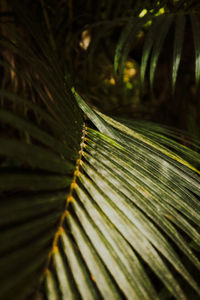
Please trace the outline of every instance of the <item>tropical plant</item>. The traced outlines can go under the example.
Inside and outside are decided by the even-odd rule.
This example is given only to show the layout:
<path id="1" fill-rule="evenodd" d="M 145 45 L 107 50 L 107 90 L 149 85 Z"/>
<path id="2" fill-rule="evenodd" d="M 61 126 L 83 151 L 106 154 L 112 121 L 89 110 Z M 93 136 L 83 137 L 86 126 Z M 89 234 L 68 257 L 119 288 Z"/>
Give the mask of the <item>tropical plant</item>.
<path id="1" fill-rule="evenodd" d="M 88 98 L 94 90 L 87 84 L 95 73 L 95 56 L 109 49 L 114 61 L 114 81 L 123 86 L 123 74 L 129 54 L 139 43 L 144 44 L 141 60 L 141 81 L 142 91 L 149 91 L 145 75 L 150 57 L 150 83 L 152 91 L 155 72 L 161 50 L 170 30 L 175 33 L 172 60 L 172 89 L 174 93 L 184 40 L 185 28 L 190 27 L 194 39 L 196 84 L 200 79 L 199 1 L 98 1 L 40 1 L 1 2 L 1 103 L 0 118 L 1 122 L 0 149 L 1 178 L 0 183 L 1 200 L 0 205 L 0 299 L 141 299 L 198 299 L 200 292 L 199 284 L 200 218 L 200 170 L 199 141 L 181 130 L 177 130 L 150 122 L 109 116 L 87 104 L 83 98 Z M 79 45 L 83 30 L 92 38 L 88 50 L 84 52 Z M 118 43 L 115 39 L 121 31 Z"/>

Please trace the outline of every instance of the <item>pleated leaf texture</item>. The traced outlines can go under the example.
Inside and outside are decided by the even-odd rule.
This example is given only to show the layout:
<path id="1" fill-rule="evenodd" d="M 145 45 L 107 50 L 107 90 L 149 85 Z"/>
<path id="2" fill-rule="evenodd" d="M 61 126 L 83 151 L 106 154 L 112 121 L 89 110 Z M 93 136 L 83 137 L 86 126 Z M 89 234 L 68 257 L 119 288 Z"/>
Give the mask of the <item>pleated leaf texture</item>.
<path id="1" fill-rule="evenodd" d="M 0 89 L 1 103 L 0 118 L 1 122 L 0 149 L 0 196 L 0 300 L 17 300 L 42 299 L 46 300 L 63 299 L 162 299 L 163 291 L 178 299 L 187 299 L 187 291 L 190 287 L 197 299 L 200 295 L 198 277 L 200 266 L 198 256 L 200 245 L 200 209 L 199 144 L 186 139 L 185 144 L 191 144 L 191 150 L 179 142 L 183 140 L 183 134 L 158 125 L 124 120 L 120 121 L 105 115 L 90 108 L 77 92 L 70 88 L 70 84 L 62 72 L 56 55 L 45 42 L 42 35 L 36 34 L 31 25 L 29 30 L 37 46 L 28 47 L 28 43 L 20 42 L 21 47 L 16 47 L 11 43 L 7 45 L 17 58 L 23 60 L 31 66 L 32 76 L 24 76 L 23 80 L 29 88 L 25 96 Z M 13 81 L 17 80 L 18 72 L 12 74 Z"/>
<path id="2" fill-rule="evenodd" d="M 69 125 L 54 120 L 52 116 L 32 102 L 2 90 L 1 95 L 16 103 L 22 103 L 42 117 L 58 136 L 56 138 L 38 126 L 8 110 L 1 110 L 0 116 L 1 122 L 27 134 L 35 143 L 23 142 L 18 139 L 1 137 L 1 157 L 6 158 L 1 165 L 1 200 L 0 219 L 1 229 L 0 252 L 1 282 L 0 299 L 31 299 L 31 296 L 43 299 L 157 299 L 158 295 L 155 284 L 151 279 L 153 272 L 176 299 L 187 299 L 184 293 L 185 281 L 189 283 L 197 294 L 200 293 L 198 285 L 184 262 L 186 257 L 198 271 L 200 264 L 190 246 L 192 241 L 197 248 L 200 244 L 199 225 L 200 213 L 200 187 L 199 172 L 195 167 L 199 162 L 199 154 L 172 140 L 168 136 L 171 132 L 152 125 L 153 129 L 142 123 L 123 123 L 92 110 L 77 93 L 73 91 L 79 105 L 93 125 L 89 126 L 82 121 L 82 112 L 74 105 L 75 110 L 70 110 L 70 105 L 66 106 L 65 114 L 73 116 L 80 114 L 79 120 Z M 79 130 L 80 135 L 75 138 L 74 131 Z M 68 102 L 76 100 L 70 95 Z M 178 273 L 183 280 L 177 280 Z"/>

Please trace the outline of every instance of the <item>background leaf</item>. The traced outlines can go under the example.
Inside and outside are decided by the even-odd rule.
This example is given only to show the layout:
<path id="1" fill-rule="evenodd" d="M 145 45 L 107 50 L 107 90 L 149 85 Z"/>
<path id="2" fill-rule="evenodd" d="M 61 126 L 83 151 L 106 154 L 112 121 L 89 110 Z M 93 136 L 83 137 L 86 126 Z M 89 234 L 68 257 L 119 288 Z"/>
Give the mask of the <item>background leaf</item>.
<path id="1" fill-rule="evenodd" d="M 197 18 L 194 14 L 191 14 L 191 19 L 193 34 L 195 50 L 195 76 L 196 82 L 198 85 L 200 78 L 200 45 L 198 35 L 199 37 L 199 22 Z"/>
<path id="2" fill-rule="evenodd" d="M 183 15 L 181 15 L 177 17 L 176 22 L 176 27 L 174 37 L 174 47 L 173 58 L 173 62 L 172 81 L 172 86 L 173 90 L 175 89 L 175 85 L 178 71 L 180 62 L 182 49 L 184 36 L 185 22 L 185 16 Z"/>

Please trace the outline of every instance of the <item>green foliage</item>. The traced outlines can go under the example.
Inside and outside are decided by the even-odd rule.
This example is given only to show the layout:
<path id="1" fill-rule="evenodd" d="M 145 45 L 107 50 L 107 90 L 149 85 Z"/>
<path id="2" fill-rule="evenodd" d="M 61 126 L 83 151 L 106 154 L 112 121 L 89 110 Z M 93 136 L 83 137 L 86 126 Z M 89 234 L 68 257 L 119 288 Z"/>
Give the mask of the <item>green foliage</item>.
<path id="1" fill-rule="evenodd" d="M 185 22 L 185 17 L 184 15 L 180 15 L 179 17 L 178 15 L 176 22 L 176 26 L 174 38 L 174 42 L 173 61 L 173 65 L 172 80 L 173 90 L 174 90 L 177 77 L 178 70 L 180 62 L 182 50 L 184 34 Z"/>
<path id="2" fill-rule="evenodd" d="M 76 5 L 69 1 L 67 9 L 62 1 L 34 3 L 30 14 L 30 3 L 23 1 L 21 7 L 14 1 L 10 7 L 13 23 L 10 28 L 6 22 L 1 24 L 1 62 L 3 78 L 0 93 L 0 118 L 1 122 L 0 149 L 0 197 L 0 299 L 152 299 L 164 299 L 169 296 L 178 299 L 197 299 L 200 294 L 198 274 L 200 267 L 199 257 L 200 237 L 200 166 L 199 141 L 183 132 L 149 122 L 110 117 L 89 106 L 81 95 L 81 79 L 74 62 L 75 51 L 73 41 L 86 29 L 92 31 L 92 41 L 83 58 L 82 70 L 90 68 L 100 41 L 113 43 L 115 31 L 121 29 L 121 34 L 113 52 L 116 86 L 123 74 L 129 53 L 140 39 L 139 32 L 145 34 L 141 66 L 142 87 L 150 59 L 150 80 L 152 87 L 158 60 L 170 30 L 174 30 L 172 85 L 174 90 L 183 49 L 184 34 L 188 24 L 186 15 L 190 15 L 195 48 L 196 80 L 199 81 L 199 24 L 196 1 L 110 1 L 96 3 L 79 1 Z M 64 36 L 69 44 L 63 48 L 61 41 Z M 145 7 L 146 13 L 144 17 L 138 17 Z M 67 17 L 67 31 L 63 22 Z M 60 17 L 55 20 L 55 16 L 59 11 Z"/>

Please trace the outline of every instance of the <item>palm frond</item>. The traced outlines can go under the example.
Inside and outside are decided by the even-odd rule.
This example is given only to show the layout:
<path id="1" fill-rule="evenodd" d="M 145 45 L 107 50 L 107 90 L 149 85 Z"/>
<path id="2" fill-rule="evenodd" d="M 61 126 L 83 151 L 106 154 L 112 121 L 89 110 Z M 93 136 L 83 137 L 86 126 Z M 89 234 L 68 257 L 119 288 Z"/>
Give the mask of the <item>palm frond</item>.
<path id="1" fill-rule="evenodd" d="M 169 31 L 171 27 L 175 27 L 174 36 L 174 41 L 172 65 L 172 87 L 174 91 L 174 89 L 180 63 L 184 37 L 185 33 L 185 26 L 186 18 L 188 11 L 185 7 L 184 11 L 180 10 L 180 13 L 174 14 L 169 12 L 156 17 L 151 15 L 148 11 L 144 18 L 140 19 L 136 17 L 137 21 L 134 27 L 134 32 L 139 32 L 150 19 L 152 23 L 147 29 L 145 35 L 142 57 L 141 58 L 141 81 L 142 89 L 144 89 L 145 76 L 147 68 L 149 58 L 151 57 L 150 62 L 150 86 L 153 86 L 155 70 L 158 62 L 158 59 Z M 114 62 L 114 71 L 116 72 L 118 68 L 119 61 L 121 55 L 121 60 L 127 60 L 127 56 L 130 50 L 134 48 L 133 40 L 135 37 L 135 33 L 132 33 L 131 21 L 125 25 L 118 43 L 116 47 Z M 195 71 L 196 85 L 199 81 L 199 62 L 198 58 L 199 48 L 199 40 L 198 38 L 200 30 L 199 29 L 199 22 L 198 17 L 195 11 L 191 11 L 190 15 L 192 26 L 192 34 L 194 39 L 195 57 Z M 122 64 L 120 73 L 123 74 L 123 66 Z"/>
<path id="2" fill-rule="evenodd" d="M 193 34 L 195 49 L 195 58 L 196 56 L 195 71 L 196 83 L 199 83 L 200 77 L 200 44 L 198 36 L 199 36 L 200 25 L 197 17 L 194 13 L 194 16 L 192 13 L 191 18 L 192 25 L 193 33 Z"/>
<path id="3" fill-rule="evenodd" d="M 124 63 L 130 53 L 135 47 L 137 40 L 142 40 L 144 43 L 141 59 L 141 76 L 142 90 L 144 87 L 144 83 L 148 60 L 150 58 L 150 85 L 153 86 L 154 76 L 159 57 L 165 44 L 169 30 L 174 30 L 174 44 L 172 48 L 172 88 L 174 89 L 179 67 L 181 60 L 181 53 L 185 46 L 183 42 L 186 33 L 184 24 L 190 14 L 192 28 L 188 27 L 194 39 L 195 57 L 196 70 L 195 75 L 197 83 L 198 48 L 199 22 L 198 17 L 199 1 L 144 1 L 126 1 L 126 3 L 119 1 L 118 5 L 114 5 L 113 1 L 109 0 L 108 3 L 102 2 L 95 5 L 86 4 L 82 1 L 69 7 L 66 3 L 59 6 L 58 3 L 46 5 L 42 5 L 44 11 L 48 10 L 51 19 L 46 22 L 51 29 L 46 35 L 52 41 L 58 39 L 58 42 L 62 44 L 61 48 L 66 46 L 61 40 L 66 38 L 69 49 L 67 49 L 69 54 L 74 55 L 73 51 L 78 52 L 78 57 L 83 54 L 79 49 L 80 35 L 84 30 L 88 30 L 92 37 L 89 49 L 84 54 L 89 60 L 91 66 L 93 65 L 99 48 L 101 48 L 105 41 L 112 39 L 114 43 L 110 43 L 108 47 L 110 57 L 114 58 L 114 72 L 123 75 Z M 60 23 L 55 21 L 56 17 L 55 12 L 61 7 L 62 15 Z M 145 9 L 147 14 L 140 19 L 138 15 Z M 60 26 L 66 23 L 65 18 L 69 18 L 69 22 L 68 26 Z M 137 34 L 143 32 L 143 38 L 137 39 Z M 22 16 L 19 6 L 16 9 Z M 25 20 L 26 24 L 28 24 L 27 18 L 23 16 Z M 44 46 L 43 51 L 49 51 Z M 161 16 L 159 10 L 163 10 Z M 86 62 L 86 72 L 88 71 Z M 73 40 L 72 37 L 72 28 L 73 30 Z M 76 72 L 75 68 L 71 71 Z M 146 26 L 148 21 L 150 25 Z M 73 14 L 74 20 L 71 19 Z M 40 41 L 41 45 L 44 41 Z"/>
<path id="4" fill-rule="evenodd" d="M 143 259 L 154 271 L 157 275 L 161 274 L 161 270 L 158 271 L 155 261 L 158 261 L 158 257 L 151 260 L 147 253 L 141 253 L 142 250 L 136 241 L 140 244 L 139 238 L 149 227 L 149 223 L 145 225 L 139 222 L 136 232 L 133 229 L 131 223 L 125 225 L 123 215 L 135 224 L 138 212 L 138 218 L 143 217 L 140 210 L 144 209 L 146 216 L 151 218 L 159 228 L 165 231 L 167 235 L 171 238 L 184 253 L 199 269 L 199 262 L 191 252 L 187 244 L 173 225 L 173 223 L 195 239 L 199 240 L 199 233 L 188 224 L 187 217 L 199 226 L 199 215 L 194 212 L 194 207 L 199 211 L 199 204 L 198 200 L 194 198 L 192 192 L 195 191 L 199 196 L 199 179 L 194 174 L 194 181 L 189 183 L 190 174 L 189 165 L 179 158 L 170 171 L 171 166 L 164 171 L 170 174 L 165 181 L 162 172 L 156 164 L 156 159 L 153 154 L 149 162 L 150 155 L 144 153 L 151 150 L 145 148 L 145 143 L 137 133 L 131 131 L 115 121 L 101 114 L 102 119 L 97 117 L 96 113 L 92 112 L 83 102 L 80 97 L 76 94 L 77 99 L 84 110 L 100 131 L 108 133 L 107 128 L 105 131 L 105 120 L 109 125 L 109 131 L 112 132 L 112 139 L 88 128 L 83 155 L 84 159 L 81 165 L 82 172 L 78 176 L 80 183 L 75 188 L 79 195 L 85 195 L 80 192 L 80 187 L 88 192 L 91 197 L 103 211 L 117 229 Z M 184 272 L 178 258 L 171 259 L 173 249 L 168 246 L 162 251 L 160 247 L 159 250 L 174 266 L 185 278 L 188 278 L 188 274 Z M 161 278 L 161 279 L 174 295 L 185 298 L 179 289 L 178 285 L 170 283 L 166 278 L 173 280 L 172 274 L 168 275 Z M 157 155 L 157 160 L 164 161 L 167 166 L 170 154 L 162 153 L 162 147 L 159 150 L 161 157 L 158 159 L 158 145 L 153 143 L 151 145 Z M 112 274 L 109 264 L 111 258 L 106 262 L 104 259 L 104 255 L 100 253 L 103 249 L 97 249 L 100 242 L 94 247 Z M 180 169 L 184 178 L 183 186 L 180 188 L 180 181 L 176 182 L 175 178 L 177 171 L 180 175 Z M 152 234 L 148 231 L 147 237 L 154 246 L 161 247 L 161 240 L 154 242 L 150 237 Z M 194 201 L 194 205 L 192 211 L 190 199 L 187 206 L 185 202 L 189 195 Z M 150 172 L 154 178 L 148 182 L 144 179 Z M 73 209 L 77 204 L 78 200 L 75 195 L 72 201 Z M 113 205 L 119 208 L 118 216 L 111 208 Z M 159 198 L 162 193 L 164 198 L 167 203 L 160 203 Z M 131 215 L 133 201 L 137 208 L 133 215 Z M 137 236 L 139 229 L 145 226 L 144 232 Z M 153 236 L 162 237 L 162 242 L 164 237 L 158 232 Z M 161 264 L 166 272 L 165 265 L 159 260 L 159 265 Z M 191 283 L 197 290 L 197 286 L 192 279 Z M 158 217 L 156 211 L 162 212 L 162 216 Z M 101 222 L 98 223 L 99 230 L 101 230 Z M 138 299 L 140 300 L 141 294 L 136 294 Z M 174 193 L 179 197 L 175 201 Z M 153 169 L 156 170 L 156 174 L 151 173 Z M 147 241 L 146 247 L 149 249 L 150 246 Z M 85 233 L 89 236 L 89 228 Z M 108 203 L 104 204 L 105 196 Z M 173 200 L 170 202 L 170 192 Z M 81 224 L 83 216 L 81 214 L 80 220 Z M 178 265 L 174 265 L 174 261 L 178 262 Z M 130 297 L 130 290 L 126 296 Z M 130 238 L 129 233 L 131 237 L 134 231 L 134 237 Z M 124 294 L 127 290 L 124 285 Z M 108 154 L 112 151 L 112 157 Z M 164 196 L 164 190 L 168 193 Z M 134 239 L 134 245 L 130 242 Z M 191 232 L 187 231 L 190 226 Z M 137 139 L 141 140 L 139 145 Z M 184 219 L 181 213 L 185 214 Z M 157 193 L 155 189 L 160 189 Z M 87 197 L 84 204 L 86 206 Z M 81 225 L 85 228 L 85 223 Z M 166 254 L 166 250 L 171 252 Z M 143 293 L 141 297 L 146 297 Z M 188 181 L 186 178 L 188 172 Z"/>
<path id="5" fill-rule="evenodd" d="M 122 77 L 124 70 L 126 60 L 127 62 L 127 57 L 134 40 L 137 40 L 137 35 L 138 33 L 142 28 L 146 21 L 146 19 L 138 20 L 138 18 L 134 18 L 127 24 L 122 32 L 118 43 L 116 48 L 114 60 L 114 72 L 116 77 L 118 69 L 120 69 L 119 76 Z M 120 68 L 119 67 L 120 64 Z"/>
<path id="6" fill-rule="evenodd" d="M 1 294 L 5 299 L 18 291 L 20 299 L 25 299 L 33 289 L 30 284 L 33 280 L 31 274 L 39 269 L 42 271 L 45 285 L 41 290 L 41 298 L 45 293 L 48 298 L 66 296 L 72 299 L 80 295 L 84 299 L 95 299 L 100 296 L 106 297 L 121 298 L 123 294 L 128 299 L 134 298 L 154 299 L 156 295 L 154 284 L 150 279 L 146 269 L 147 264 L 151 269 L 176 298 L 185 299 L 184 293 L 176 277 L 176 271 L 199 293 L 198 286 L 184 265 L 184 256 L 188 258 L 198 270 L 200 266 L 199 261 L 189 247 L 191 240 L 200 245 L 199 224 L 200 205 L 196 195 L 200 195 L 199 177 L 194 172 L 195 168 L 179 156 L 185 153 L 190 157 L 190 151 L 165 137 L 144 129 L 138 125 L 135 130 L 90 109 L 79 95 L 75 94 L 81 108 L 100 131 L 88 127 L 84 128 L 79 156 L 73 178 L 69 179 L 67 173 L 72 174 L 71 164 L 54 154 L 44 154 L 41 146 L 25 145 L 18 141 L 3 139 L 1 155 L 29 165 L 34 169 L 44 170 L 48 173 L 39 176 L 32 174 L 28 166 L 29 174 L 11 173 L 4 166 L 1 189 L 5 191 L 25 191 L 27 196 L 10 196 L 5 200 L 1 225 L 5 229 L 1 239 L 3 247 L 1 247 L 3 258 L 1 262 L 2 268 L 7 268 L 4 273 L 3 282 L 7 282 L 6 273 L 10 280 L 1 290 Z M 15 281 L 14 276 L 18 264 L 24 265 L 29 260 L 29 267 L 21 270 Z M 52 238 L 53 243 L 45 273 L 41 268 L 49 251 Z M 178 155 L 165 147 L 174 145 L 178 147 Z M 15 216 L 8 216 L 11 208 L 19 213 Z M 34 134 L 36 127 L 31 124 L 29 134 Z M 22 282 L 30 286 L 28 290 L 22 289 Z M 35 245 L 30 255 L 30 245 L 32 239 Z M 41 251 L 45 254 L 39 261 L 37 257 Z M 68 197 L 64 191 L 71 184 Z M 191 158 L 199 162 L 199 154 Z M 11 124 L 18 124 L 18 116 L 15 121 Z M 40 137 L 41 128 L 36 132 Z M 55 156 L 51 164 L 48 160 Z M 59 224 L 55 235 L 55 225 Z M 28 195 L 30 202 L 24 200 Z M 18 147 L 9 147 L 10 143 Z M 67 206 L 64 205 L 67 196 Z M 37 191 L 36 195 L 29 194 Z M 6 229 L 9 223 L 10 229 Z M 48 181 L 49 176 L 53 179 Z M 31 259 L 35 255 L 35 259 Z"/>
<path id="7" fill-rule="evenodd" d="M 177 17 L 176 22 L 176 27 L 174 37 L 174 46 L 173 57 L 173 61 L 172 66 L 173 64 L 172 79 L 172 87 L 174 92 L 176 80 L 180 62 L 183 44 L 184 35 L 185 23 L 185 16 L 183 15 L 181 15 Z"/>
<path id="8" fill-rule="evenodd" d="M 25 299 L 33 298 L 44 299 L 159 299 L 163 286 L 175 299 L 188 299 L 187 289 L 190 285 L 197 298 L 200 294 L 199 283 L 194 273 L 200 270 L 200 263 L 195 250 L 200 246 L 200 189 L 199 166 L 200 156 L 194 149 L 199 149 L 199 144 L 195 140 L 193 150 L 180 144 L 181 134 L 161 126 L 139 122 L 118 121 L 91 108 L 73 88 L 71 93 L 70 76 L 59 62 L 56 50 L 50 44 L 48 33 L 16 6 L 16 16 L 24 16 L 22 21 L 27 26 L 29 35 L 24 28 L 23 34 L 28 38 L 25 43 L 21 37 L 12 43 L 4 40 L 2 45 L 15 57 L 15 64 L 12 68 L 12 77 L 22 77 L 25 88 L 10 91 L 0 90 L 1 102 L 0 118 L 1 122 L 0 175 L 0 191 L 1 195 L 0 208 L 0 299 Z M 147 62 L 151 55 L 151 79 L 152 83 L 159 55 L 168 31 L 172 23 L 173 16 L 159 16 L 150 28 L 148 39 L 151 43 L 145 46 L 142 69 L 143 79 L 147 68 Z M 117 72 L 121 61 L 121 71 L 129 48 L 127 43 L 133 27 L 126 27 L 127 33 L 125 38 L 121 36 L 118 46 L 115 68 Z M 183 20 L 178 19 L 176 34 L 182 35 L 174 48 L 174 83 L 178 72 L 184 29 Z M 197 19 L 193 19 L 194 36 L 197 37 Z M 124 3 L 120 2 L 113 14 L 117 16 Z M 135 14 L 140 12 L 140 1 L 135 1 Z M 7 64 L 2 62 L 5 74 L 10 71 Z M 156 31 L 164 18 L 164 25 L 160 28 L 158 38 Z M 111 1 L 107 11 L 111 12 L 115 2 Z M 102 16 L 101 5 L 96 8 L 98 15 Z M 134 33 L 141 29 L 143 19 Z"/>
<path id="9" fill-rule="evenodd" d="M 152 87 L 153 83 L 155 70 L 160 52 L 163 45 L 163 43 L 168 32 L 170 28 L 173 18 L 172 16 L 166 16 L 162 21 L 162 25 L 160 29 L 156 33 L 157 37 L 156 35 L 155 43 L 153 47 L 151 59 L 150 66 L 150 84 Z M 162 15 L 160 18 L 162 19 Z"/>
<path id="10" fill-rule="evenodd" d="M 82 133 L 81 128 L 83 121 L 80 111 L 64 80 L 64 73 L 58 65 L 56 56 L 44 39 L 38 41 L 42 50 L 38 53 L 36 44 L 31 48 L 22 39 L 12 43 L 3 41 L 3 47 L 16 58 L 16 65 L 12 68 L 13 76 L 17 78 L 22 77 L 25 82 L 26 92 L 26 97 L 4 90 L 0 90 L 1 104 L 0 118 L 1 122 L 1 151 L 0 155 L 1 177 L 0 191 L 1 195 L 1 229 L 0 246 L 1 285 L 0 299 L 26 299 L 36 294 L 41 275 L 44 271 L 52 244 L 66 201 L 72 181 Z M 30 66 L 32 73 L 27 76 L 21 71 L 19 76 L 19 65 Z M 30 33 L 33 39 L 38 37 L 31 27 Z M 11 71 L 5 63 L 5 73 Z"/>

